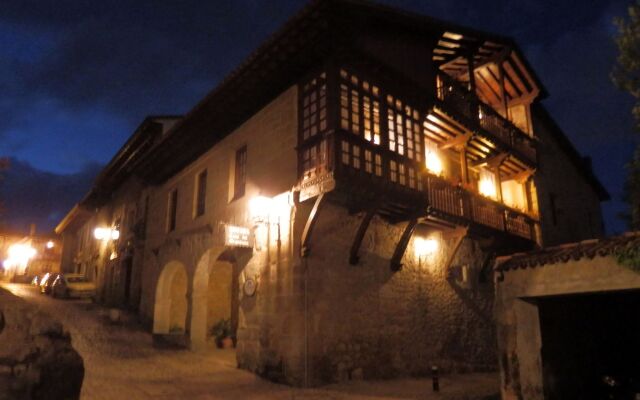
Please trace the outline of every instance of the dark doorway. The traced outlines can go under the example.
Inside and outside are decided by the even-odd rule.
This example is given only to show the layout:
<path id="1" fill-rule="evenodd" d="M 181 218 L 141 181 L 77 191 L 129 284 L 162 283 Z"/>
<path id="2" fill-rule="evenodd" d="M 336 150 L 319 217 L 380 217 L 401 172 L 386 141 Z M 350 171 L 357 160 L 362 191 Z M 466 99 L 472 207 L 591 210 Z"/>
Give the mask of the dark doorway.
<path id="1" fill-rule="evenodd" d="M 632 386 L 637 385 L 640 378 L 640 291 L 610 293 L 543 298 L 538 301 L 542 342 L 542 351 L 545 398 L 549 400 L 628 398 L 634 399 Z M 605 376 L 613 377 L 625 386 L 614 390 L 603 381 Z M 612 392 L 618 392 L 614 397 L 609 397 Z M 634 380 L 636 384 L 629 384 L 629 380 Z"/>

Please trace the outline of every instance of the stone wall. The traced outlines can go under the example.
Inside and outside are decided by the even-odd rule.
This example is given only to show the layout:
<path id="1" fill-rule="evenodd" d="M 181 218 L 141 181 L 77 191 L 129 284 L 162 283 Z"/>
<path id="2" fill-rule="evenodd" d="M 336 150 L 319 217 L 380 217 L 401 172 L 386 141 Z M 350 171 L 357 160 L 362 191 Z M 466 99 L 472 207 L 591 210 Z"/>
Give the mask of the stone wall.
<path id="1" fill-rule="evenodd" d="M 535 299 L 550 296 L 560 296 L 640 289 L 640 274 L 618 264 L 613 256 L 584 258 L 563 263 L 555 263 L 542 266 L 507 271 L 496 284 L 496 305 L 495 310 L 498 334 L 499 356 L 502 379 L 502 399 L 507 400 L 517 399 L 544 400 L 544 387 L 541 352 L 542 344 L 538 307 Z"/>
<path id="2" fill-rule="evenodd" d="M 7 291 L 0 288 L 0 399 L 5 400 L 15 399 L 26 400 L 31 399 L 66 400 L 79 398 L 84 374 L 83 360 L 71 345 L 70 335 L 61 324 Z"/>
<path id="3" fill-rule="evenodd" d="M 605 234 L 599 198 L 594 189 L 580 170 L 561 147 L 557 135 L 562 133 L 556 133 L 557 127 L 552 126 L 546 119 L 540 117 L 534 112 L 533 117 L 534 131 L 539 139 L 537 146 L 539 166 L 533 179 L 537 188 L 543 246 L 552 246 L 560 244 L 601 237 Z M 586 163 L 582 168 L 591 168 Z"/>
<path id="4" fill-rule="evenodd" d="M 494 324 L 492 317 L 493 289 L 491 282 L 481 283 L 480 272 L 484 255 L 477 242 L 465 238 L 449 268 L 445 270 L 444 264 L 451 254 L 453 241 L 442 238 L 441 233 L 418 227 L 405 253 L 402 270 L 394 273 L 390 268 L 390 260 L 405 225 L 391 225 L 375 216 L 360 247 L 360 262 L 356 266 L 348 264 L 349 250 L 362 215 L 349 215 L 345 209 L 328 203 L 321 211 L 313 234 L 310 256 L 304 261 L 308 269 L 308 317 L 310 369 L 313 373 L 312 382 L 317 383 L 363 378 L 367 379 L 427 375 L 432 365 L 438 365 L 443 372 L 485 371 L 497 369 Z M 414 240 L 419 236 L 432 237 L 438 242 L 438 250 L 431 255 L 415 257 Z M 463 267 L 467 280 L 463 281 Z"/>

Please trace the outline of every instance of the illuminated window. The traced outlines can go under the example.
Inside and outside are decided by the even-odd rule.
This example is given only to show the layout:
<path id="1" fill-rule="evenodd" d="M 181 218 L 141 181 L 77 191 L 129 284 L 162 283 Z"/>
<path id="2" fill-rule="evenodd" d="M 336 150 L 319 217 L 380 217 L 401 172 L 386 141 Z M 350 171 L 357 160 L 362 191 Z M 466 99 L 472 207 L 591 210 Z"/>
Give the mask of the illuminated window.
<path id="1" fill-rule="evenodd" d="M 360 147 L 356 145 L 354 145 L 353 148 L 353 162 L 352 164 L 354 168 L 359 169 L 360 169 Z"/>
<path id="2" fill-rule="evenodd" d="M 324 131 L 327 127 L 326 92 L 326 74 L 322 73 L 318 77 L 313 79 L 303 86 L 302 115 L 302 124 L 303 141 Z"/>
<path id="3" fill-rule="evenodd" d="M 409 178 L 409 187 L 415 189 L 416 187 L 416 180 L 415 169 L 411 167 L 408 168 Z"/>
<path id="4" fill-rule="evenodd" d="M 371 151 L 365 149 L 364 154 L 365 166 L 365 170 L 367 173 L 372 174 L 373 172 L 373 159 Z"/>
<path id="5" fill-rule="evenodd" d="M 422 131 L 422 127 L 420 123 L 420 115 L 418 111 L 405 104 L 400 100 L 388 94 L 386 98 L 388 104 L 387 117 L 387 123 L 389 135 L 389 149 L 416 161 L 422 161 L 422 147 L 421 143 Z"/>
<path id="6" fill-rule="evenodd" d="M 492 199 L 497 199 L 497 188 L 495 174 L 488 170 L 484 168 L 480 170 L 480 175 L 478 185 L 478 189 L 481 194 Z"/>
<path id="7" fill-rule="evenodd" d="M 392 160 L 390 160 L 390 180 L 393 182 L 397 182 L 398 180 L 398 165 L 396 161 Z"/>
<path id="8" fill-rule="evenodd" d="M 310 178 L 325 171 L 327 166 L 327 144 L 326 140 L 322 140 L 322 141 L 312 146 L 305 148 L 302 152 L 302 160 L 303 178 L 306 179 Z"/>
<path id="9" fill-rule="evenodd" d="M 425 138 L 425 166 L 429 172 L 435 175 L 441 175 L 443 172 L 443 166 L 438 149 L 438 147 L 436 143 L 432 141 Z"/>
<path id="10" fill-rule="evenodd" d="M 349 131 L 356 135 L 362 135 L 364 139 L 375 144 L 380 144 L 380 114 L 379 91 L 378 87 L 351 74 L 344 70 L 340 70 L 341 79 L 340 90 L 340 125 L 342 129 Z"/>
<path id="11" fill-rule="evenodd" d="M 342 158 L 342 163 L 348 165 L 350 164 L 350 147 L 348 142 L 344 141 L 341 142 L 342 155 L 341 160 Z"/>
<path id="12" fill-rule="evenodd" d="M 204 170 L 197 175 L 196 180 L 195 200 L 195 204 L 194 216 L 197 217 L 205 214 L 205 210 L 206 204 L 206 200 L 207 170 Z"/>
<path id="13" fill-rule="evenodd" d="M 382 159 L 381 155 L 377 154 L 375 154 L 375 175 L 381 177 L 382 175 Z"/>
<path id="14" fill-rule="evenodd" d="M 405 169 L 406 169 L 404 164 L 400 163 L 399 166 L 398 170 L 399 176 L 399 183 L 404 186 L 406 185 L 406 176 Z"/>
<path id="15" fill-rule="evenodd" d="M 234 199 L 237 199 L 245 195 L 246 175 L 247 149 L 248 147 L 244 146 L 236 151 L 235 160 L 234 183 Z"/>
<path id="16" fill-rule="evenodd" d="M 168 199 L 167 216 L 167 231 L 170 232 L 174 231 L 176 228 L 177 204 L 178 198 L 178 193 L 176 188 L 169 193 Z"/>

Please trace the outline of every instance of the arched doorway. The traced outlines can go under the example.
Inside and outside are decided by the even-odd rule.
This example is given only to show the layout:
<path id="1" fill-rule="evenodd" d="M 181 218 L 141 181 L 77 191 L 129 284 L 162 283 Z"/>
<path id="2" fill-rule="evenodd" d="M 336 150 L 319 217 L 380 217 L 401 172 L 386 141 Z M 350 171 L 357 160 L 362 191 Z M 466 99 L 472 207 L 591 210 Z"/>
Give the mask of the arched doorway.
<path id="1" fill-rule="evenodd" d="M 234 260 L 224 256 L 224 249 L 214 249 L 206 252 L 200 260 L 196 268 L 193 285 L 192 310 L 190 330 L 192 350 L 201 350 L 205 348 L 213 326 L 223 321 L 227 321 L 234 328 L 237 324 L 238 291 L 237 293 L 238 279 Z"/>
<path id="2" fill-rule="evenodd" d="M 155 299 L 153 333 L 159 334 L 180 333 L 185 333 L 187 310 L 187 275 L 184 265 L 176 261 L 170 261 L 163 269 L 158 280 Z"/>

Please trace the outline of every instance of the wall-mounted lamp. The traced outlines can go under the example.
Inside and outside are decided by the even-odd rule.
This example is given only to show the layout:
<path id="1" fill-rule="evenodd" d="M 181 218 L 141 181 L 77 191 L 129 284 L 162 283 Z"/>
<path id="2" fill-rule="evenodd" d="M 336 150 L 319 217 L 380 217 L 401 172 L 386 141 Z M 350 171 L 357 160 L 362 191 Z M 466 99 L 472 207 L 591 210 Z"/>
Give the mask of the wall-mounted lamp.
<path id="1" fill-rule="evenodd" d="M 120 231 L 114 228 L 95 228 L 94 233 L 94 237 L 98 240 L 106 240 L 104 241 L 113 240 L 118 240 L 120 236 Z"/>
<path id="2" fill-rule="evenodd" d="M 432 238 L 428 238 L 416 237 L 414 240 L 414 249 L 416 257 L 420 258 L 426 256 L 431 255 L 437 251 L 439 247 L 439 243 L 437 239 Z"/>
<path id="3" fill-rule="evenodd" d="M 54 242 L 52 241 L 48 241 L 46 244 L 46 248 L 48 249 L 52 249 L 54 246 Z"/>
<path id="4" fill-rule="evenodd" d="M 249 202 L 249 212 L 252 223 L 278 223 L 284 220 L 288 220 L 290 217 L 292 202 L 292 196 L 291 192 L 284 192 L 272 198 L 261 196 L 252 197 Z"/>

